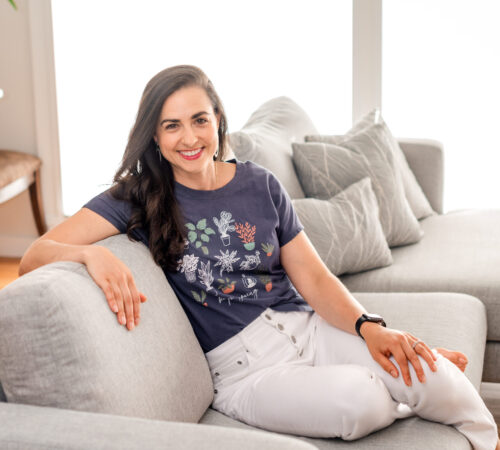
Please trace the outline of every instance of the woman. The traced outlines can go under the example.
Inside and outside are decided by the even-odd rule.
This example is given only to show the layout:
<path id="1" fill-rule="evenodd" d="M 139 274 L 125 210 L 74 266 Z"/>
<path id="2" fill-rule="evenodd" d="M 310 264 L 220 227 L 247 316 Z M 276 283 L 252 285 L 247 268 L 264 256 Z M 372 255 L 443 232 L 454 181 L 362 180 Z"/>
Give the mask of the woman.
<path id="1" fill-rule="evenodd" d="M 139 292 L 128 268 L 106 248 L 90 244 L 122 232 L 148 246 L 156 263 L 163 268 L 190 321 L 208 360 L 215 387 L 213 407 L 226 414 L 260 428 L 309 436 L 356 439 L 412 414 L 455 426 L 478 450 L 498 448 L 497 430 L 493 418 L 463 372 L 466 362 L 464 355 L 443 349 L 433 350 L 410 334 L 387 328 L 381 317 L 369 315 L 334 275 L 328 271 L 307 238 L 284 189 L 270 171 L 250 162 L 225 162 L 227 122 L 222 104 L 206 75 L 194 66 L 175 66 L 158 73 L 146 86 L 125 153 L 112 188 L 91 200 L 80 211 L 44 235 L 29 248 L 21 261 L 20 274 L 54 261 L 65 260 L 81 262 L 103 291 L 120 324 L 131 330 L 139 324 L 140 303 L 147 299 Z"/>

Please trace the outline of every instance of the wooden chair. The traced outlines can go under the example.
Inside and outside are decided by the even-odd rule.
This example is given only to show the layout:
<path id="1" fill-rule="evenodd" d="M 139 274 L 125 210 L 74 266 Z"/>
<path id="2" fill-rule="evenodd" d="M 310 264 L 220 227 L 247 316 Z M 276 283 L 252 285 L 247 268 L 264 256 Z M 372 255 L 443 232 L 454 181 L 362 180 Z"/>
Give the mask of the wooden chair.
<path id="1" fill-rule="evenodd" d="M 21 152 L 5 150 L 0 150 L 0 205 L 21 193 L 25 190 L 29 189 L 32 210 L 39 235 L 44 234 L 47 230 L 43 210 L 40 182 L 40 173 L 41 161 L 38 157 Z"/>

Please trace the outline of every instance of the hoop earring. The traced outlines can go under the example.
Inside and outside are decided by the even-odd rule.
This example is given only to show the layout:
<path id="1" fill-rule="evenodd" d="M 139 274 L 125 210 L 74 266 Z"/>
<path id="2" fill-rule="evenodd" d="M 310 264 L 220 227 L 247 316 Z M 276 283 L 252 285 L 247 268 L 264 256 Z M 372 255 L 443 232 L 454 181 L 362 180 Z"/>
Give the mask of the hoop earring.
<path id="1" fill-rule="evenodd" d="M 219 152 L 219 148 L 217 148 L 215 153 L 214 154 L 213 159 L 215 160 L 213 161 L 217 160 L 217 159 Z"/>

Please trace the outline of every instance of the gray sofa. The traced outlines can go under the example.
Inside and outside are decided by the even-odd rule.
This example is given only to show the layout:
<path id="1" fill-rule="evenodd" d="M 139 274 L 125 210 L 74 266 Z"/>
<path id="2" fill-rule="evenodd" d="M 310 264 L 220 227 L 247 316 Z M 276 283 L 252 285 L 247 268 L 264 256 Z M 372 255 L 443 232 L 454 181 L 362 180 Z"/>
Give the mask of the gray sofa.
<path id="1" fill-rule="evenodd" d="M 344 449 L 470 449 L 469 442 L 453 428 L 414 417 L 398 421 L 389 427 L 357 441 L 345 442 L 338 439 L 311 439 L 298 436 L 286 436 L 257 429 L 231 419 L 210 408 L 213 396 L 213 387 L 207 363 L 185 314 L 159 267 L 155 265 L 146 247 L 119 234 L 98 243 L 109 248 L 130 267 L 138 287 L 149 299 L 141 308 L 141 324 L 130 332 L 118 324 L 103 295 L 81 264 L 66 261 L 49 264 L 23 276 L 0 291 L 0 381 L 5 392 L 0 392 L 0 448 L 13 449 L 157 449 L 258 449 Z M 420 221 L 425 234 L 420 243 L 391 249 L 394 261 L 391 266 L 340 277 L 357 299 L 370 311 L 382 314 L 391 327 L 408 330 L 431 345 L 459 349 L 469 356 L 466 374 L 487 401 L 494 415 L 499 413 L 498 397 L 500 353 L 500 299 L 499 254 L 500 211 L 464 211 L 442 214 L 443 152 L 439 144 L 429 141 L 400 141 L 408 161 L 436 214 Z M 303 196 L 292 165 L 290 143 L 316 131 L 305 114 L 286 98 L 274 99 L 273 108 L 278 110 L 265 134 L 252 124 L 266 109 L 256 111 L 244 129 L 230 136 L 232 146 L 239 159 L 252 159 L 274 171 L 293 198 Z"/>

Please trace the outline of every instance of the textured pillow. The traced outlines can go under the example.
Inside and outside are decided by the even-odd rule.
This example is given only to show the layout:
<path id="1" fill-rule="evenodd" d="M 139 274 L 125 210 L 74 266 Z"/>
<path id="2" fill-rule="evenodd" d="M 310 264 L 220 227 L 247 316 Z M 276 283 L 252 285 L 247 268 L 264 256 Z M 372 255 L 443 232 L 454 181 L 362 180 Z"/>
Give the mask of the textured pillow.
<path id="1" fill-rule="evenodd" d="M 291 142 L 296 141 L 302 142 L 306 134 L 316 134 L 317 130 L 303 109 L 290 99 L 286 97 L 279 97 L 268 101 L 262 105 L 254 112 L 241 130 L 230 134 L 229 139 L 230 145 L 237 158 L 242 161 L 250 160 L 272 171 L 283 185 L 291 198 L 304 198 L 304 193 L 293 167 Z"/>
<path id="2" fill-rule="evenodd" d="M 395 157 L 393 152 L 386 142 L 387 136 L 381 124 L 375 124 L 343 142 L 342 147 L 330 144 L 320 143 L 292 143 L 294 162 L 303 188 L 307 196 L 323 199 L 328 199 L 337 194 L 351 184 L 367 176 L 370 177 L 380 210 L 380 221 L 389 246 L 396 246 L 414 243 L 420 240 L 423 234 L 417 221 L 405 197 L 404 189 L 400 174 L 396 167 Z"/>
<path id="3" fill-rule="evenodd" d="M 397 141 L 393 136 L 377 108 L 362 117 L 345 135 L 309 135 L 305 137 L 305 142 L 321 142 L 342 145 L 343 142 L 351 138 L 374 124 L 381 124 L 385 137 L 385 141 L 393 153 L 395 158 L 397 167 L 401 175 L 406 197 L 413 212 L 417 219 L 421 219 L 433 214 L 434 212 L 413 173 L 409 166 L 405 156 Z"/>
<path id="4" fill-rule="evenodd" d="M 9 402 L 137 417 L 149 419 L 198 422 L 213 399 L 213 386 L 207 363 L 187 317 L 170 286 L 163 272 L 154 262 L 148 248 L 141 243 L 129 241 L 126 235 L 116 235 L 97 243 L 108 248 L 130 268 L 137 286 L 148 298 L 141 306 L 141 323 L 131 331 L 118 324 L 116 316 L 110 309 L 101 290 L 94 282 L 83 265 L 73 262 L 62 261 L 47 265 L 24 275 L 0 291 L 0 379 Z"/>
<path id="5" fill-rule="evenodd" d="M 294 207 L 303 225 L 306 233 L 322 259 L 333 274 L 356 273 L 362 271 L 392 264 L 392 257 L 379 220 L 379 210 L 377 201 L 371 185 L 370 178 L 366 177 L 346 189 L 329 200 L 321 200 L 312 198 L 292 200 Z"/>

